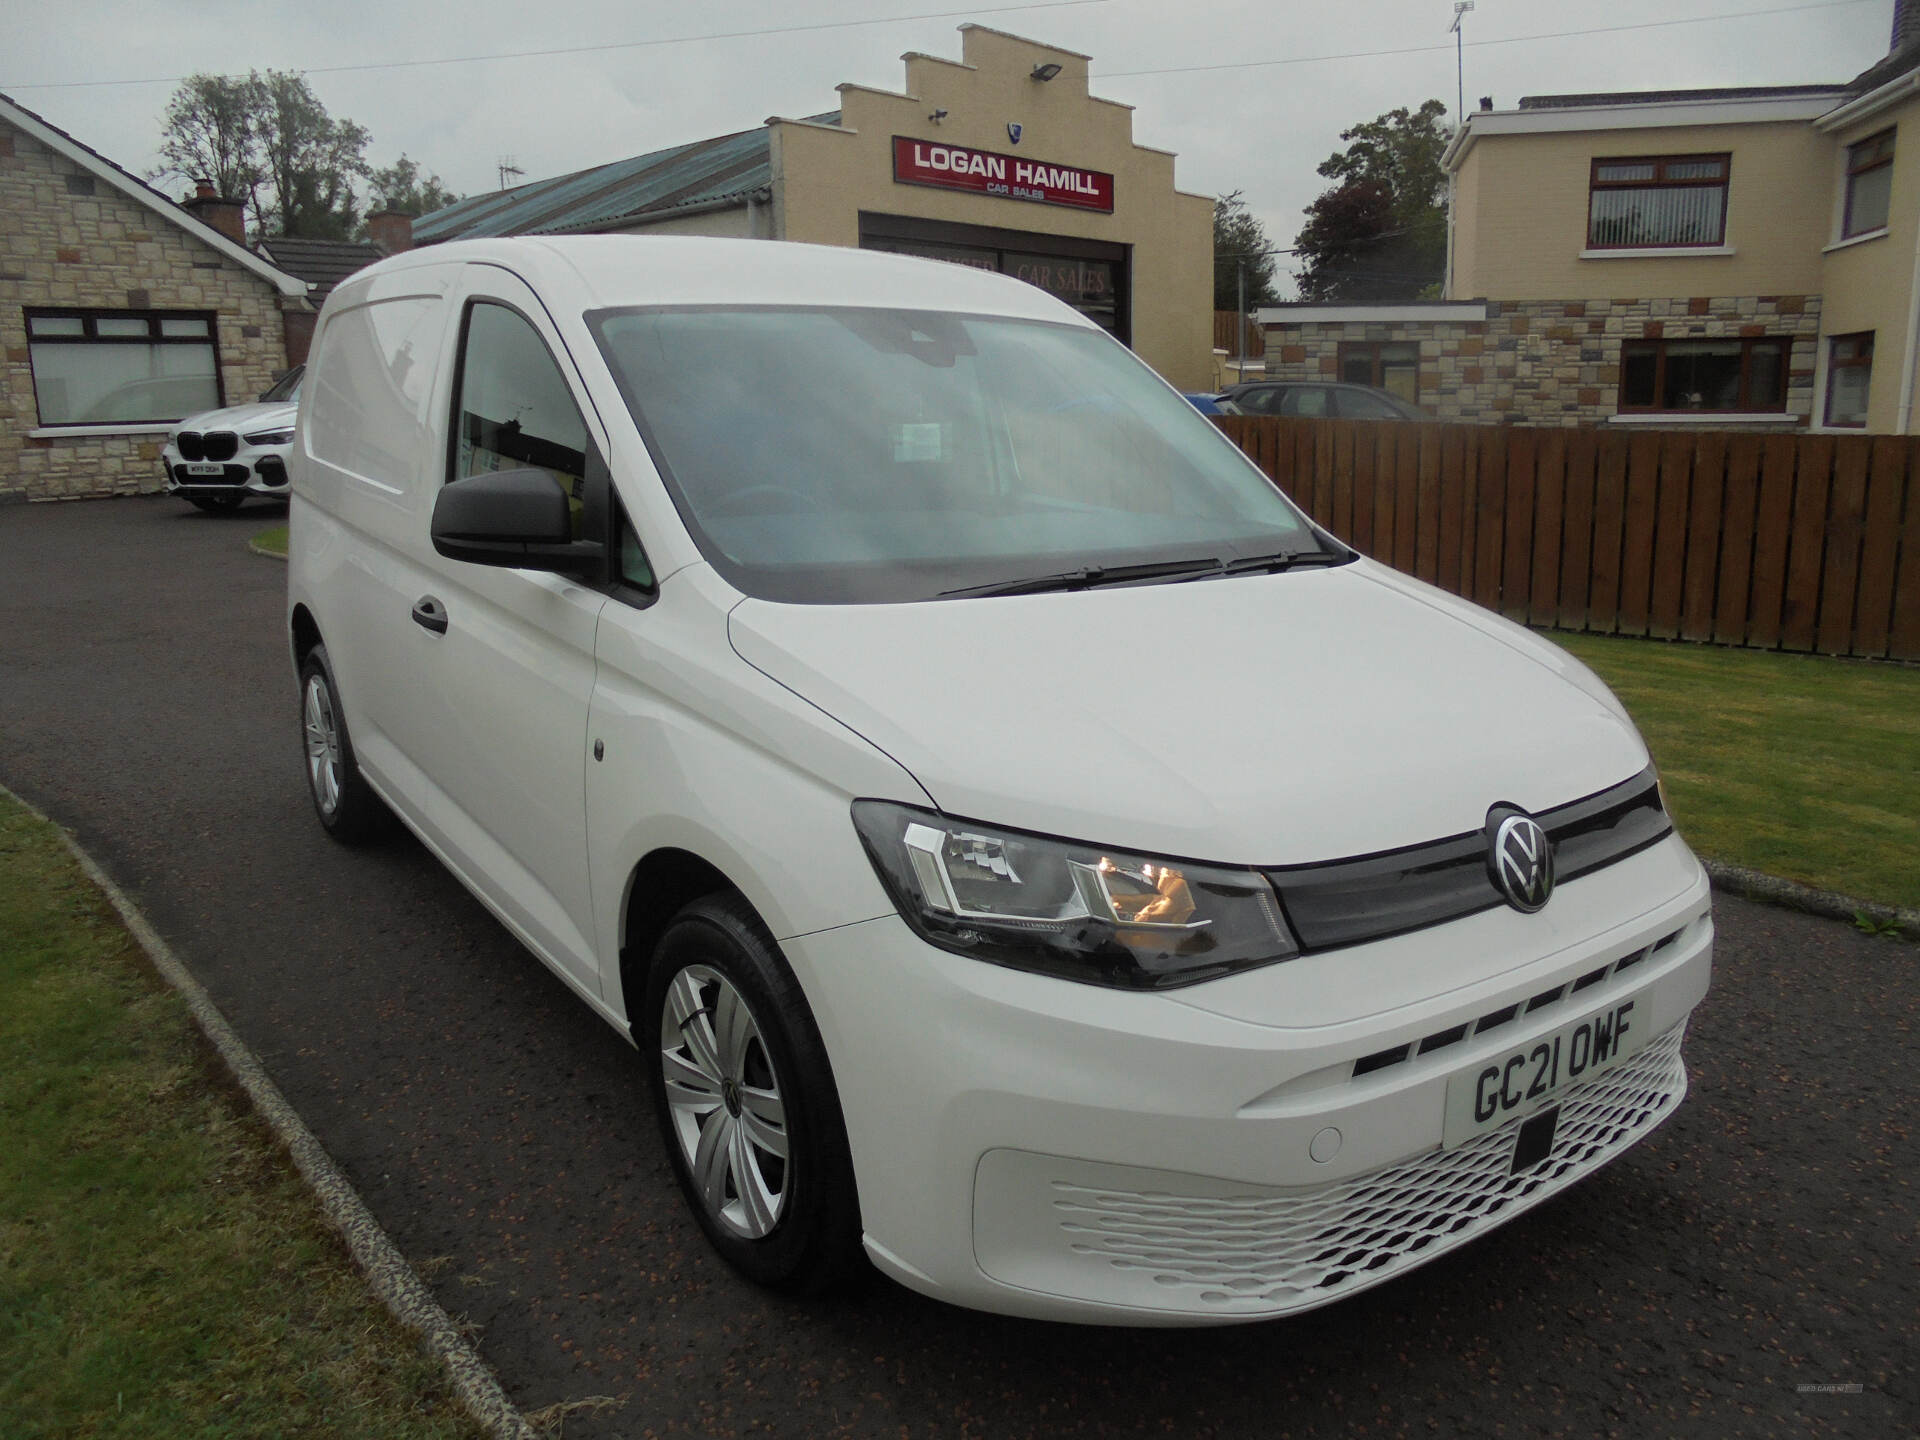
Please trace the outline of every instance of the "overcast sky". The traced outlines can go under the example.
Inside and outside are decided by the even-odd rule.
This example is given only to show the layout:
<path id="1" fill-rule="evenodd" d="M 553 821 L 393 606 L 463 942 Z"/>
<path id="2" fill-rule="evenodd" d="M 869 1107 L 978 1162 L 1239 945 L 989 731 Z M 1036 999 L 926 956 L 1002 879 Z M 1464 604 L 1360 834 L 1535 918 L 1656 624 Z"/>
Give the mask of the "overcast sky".
<path id="1" fill-rule="evenodd" d="M 529 180 L 836 105 L 837 82 L 901 89 L 904 50 L 959 57 L 957 25 L 969 19 L 1092 55 L 1094 94 L 1135 105 L 1135 141 L 1178 153 L 1178 185 L 1205 194 L 1242 189 L 1277 245 L 1291 243 L 1304 207 L 1326 184 L 1314 172 L 1348 125 L 1430 97 L 1456 102 L 1451 0 L 1213 0 L 1205 5 L 1119 0 L 960 10 L 953 0 L 717 0 L 671 5 L 609 0 L 471 0 L 443 7 L 405 0 L 15 0 L 0 32 L 0 89 L 137 174 L 156 166 L 161 117 L 176 78 L 198 70 L 303 69 L 330 111 L 370 128 L 375 165 L 406 152 L 462 194 L 497 188 L 497 161 L 511 155 Z M 1480 0 L 1465 22 L 1466 104 L 1489 93 L 1501 109 L 1532 93 L 1846 81 L 1886 52 L 1893 0 L 1606 0 Z M 850 21 L 869 22 L 810 31 L 639 46 L 638 42 Z M 342 67 L 506 54 L 522 57 L 368 70 Z M 584 53 L 527 55 L 584 46 Z"/>

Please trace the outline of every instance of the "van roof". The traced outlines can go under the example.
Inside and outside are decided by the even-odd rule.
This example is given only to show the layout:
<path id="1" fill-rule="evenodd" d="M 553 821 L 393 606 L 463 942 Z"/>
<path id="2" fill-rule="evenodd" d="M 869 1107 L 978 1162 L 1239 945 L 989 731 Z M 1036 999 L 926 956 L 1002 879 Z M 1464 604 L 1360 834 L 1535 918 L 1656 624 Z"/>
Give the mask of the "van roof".
<path id="1" fill-rule="evenodd" d="M 811 305 L 896 308 L 999 315 L 1093 326 L 1092 322 L 1038 287 L 1015 278 L 944 261 L 845 247 L 759 240 L 633 235 L 587 235 L 559 237 L 519 237 L 450 242 L 393 256 L 353 276 L 336 294 L 351 292 L 411 269 L 463 263 L 495 263 L 516 273 L 553 305 L 576 310 L 655 305 Z"/>

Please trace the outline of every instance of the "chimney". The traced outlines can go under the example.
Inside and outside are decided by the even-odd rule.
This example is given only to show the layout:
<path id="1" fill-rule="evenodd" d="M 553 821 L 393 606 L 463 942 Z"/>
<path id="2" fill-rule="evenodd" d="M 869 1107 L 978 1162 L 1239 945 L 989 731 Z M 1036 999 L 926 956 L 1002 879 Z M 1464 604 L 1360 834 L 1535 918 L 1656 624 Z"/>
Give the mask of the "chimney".
<path id="1" fill-rule="evenodd" d="M 195 194 L 182 200 L 182 207 L 197 218 L 241 246 L 246 246 L 244 205 L 242 201 L 222 197 L 217 194 L 210 180 L 202 178 L 194 180 Z"/>
<path id="2" fill-rule="evenodd" d="M 1479 109 L 1484 112 L 1488 112 L 1492 111 L 1494 107 L 1492 96 L 1482 96 L 1479 102 Z"/>
<path id="3" fill-rule="evenodd" d="M 368 231 L 373 245 L 384 255 L 392 255 L 413 249 L 412 225 L 414 216 L 406 212 L 390 208 L 370 214 L 367 218 Z"/>
<path id="4" fill-rule="evenodd" d="M 1920 42 L 1920 0 L 1894 0 L 1889 54 L 1897 53 Z"/>

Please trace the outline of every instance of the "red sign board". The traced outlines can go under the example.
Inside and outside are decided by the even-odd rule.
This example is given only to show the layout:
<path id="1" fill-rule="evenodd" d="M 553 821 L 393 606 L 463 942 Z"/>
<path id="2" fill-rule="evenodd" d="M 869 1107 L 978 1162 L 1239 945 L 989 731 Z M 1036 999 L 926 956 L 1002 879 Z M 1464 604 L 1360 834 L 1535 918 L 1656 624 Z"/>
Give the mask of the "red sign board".
<path id="1" fill-rule="evenodd" d="M 1110 213 L 1114 210 L 1114 176 L 1106 173 L 954 145 L 894 136 L 895 181 Z"/>

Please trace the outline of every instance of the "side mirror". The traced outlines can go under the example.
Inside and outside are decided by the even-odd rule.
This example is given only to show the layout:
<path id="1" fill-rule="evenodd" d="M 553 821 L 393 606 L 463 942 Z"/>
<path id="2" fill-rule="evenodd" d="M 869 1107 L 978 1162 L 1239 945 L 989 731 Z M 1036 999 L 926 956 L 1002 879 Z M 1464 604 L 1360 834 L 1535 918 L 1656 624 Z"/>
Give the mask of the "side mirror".
<path id="1" fill-rule="evenodd" d="M 595 573 L 604 563 L 604 548 L 599 542 L 573 541 L 569 497 L 559 481 L 545 470 L 526 468 L 477 475 L 442 487 L 435 500 L 429 535 L 436 551 L 446 557 L 471 563 L 573 574 Z"/>

